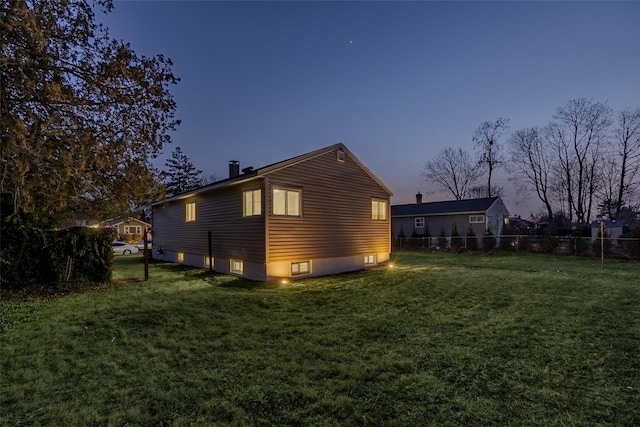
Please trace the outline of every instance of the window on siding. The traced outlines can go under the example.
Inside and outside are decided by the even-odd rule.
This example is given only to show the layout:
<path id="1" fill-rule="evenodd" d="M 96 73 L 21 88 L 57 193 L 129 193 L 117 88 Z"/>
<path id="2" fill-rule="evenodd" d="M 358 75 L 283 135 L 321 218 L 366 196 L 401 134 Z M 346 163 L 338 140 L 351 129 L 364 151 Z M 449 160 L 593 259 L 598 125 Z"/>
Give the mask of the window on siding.
<path id="1" fill-rule="evenodd" d="M 191 203 L 186 203 L 186 222 L 192 222 L 196 220 L 196 206 L 195 202 L 189 202 Z"/>
<path id="2" fill-rule="evenodd" d="M 364 264 L 367 265 L 373 265 L 377 264 L 377 255 L 368 255 L 364 257 Z"/>
<path id="3" fill-rule="evenodd" d="M 425 218 L 419 217 L 420 218 L 415 218 L 415 228 L 424 228 L 425 224 Z"/>
<path id="4" fill-rule="evenodd" d="M 377 220 L 386 220 L 387 216 L 387 202 L 380 200 L 372 200 L 372 219 Z"/>
<path id="5" fill-rule="evenodd" d="M 214 259 L 213 257 L 205 256 L 204 259 L 204 266 L 207 267 L 208 267 L 214 264 Z"/>
<path id="6" fill-rule="evenodd" d="M 485 221 L 485 216 L 483 215 L 471 215 L 469 218 L 469 222 L 472 223 L 484 223 Z"/>
<path id="7" fill-rule="evenodd" d="M 177 252 L 176 257 L 176 261 L 179 262 L 184 262 L 184 259 L 185 257 L 183 252 Z"/>
<path id="8" fill-rule="evenodd" d="M 273 188 L 273 206 L 272 210 L 274 215 L 293 216 L 300 216 L 301 208 L 301 199 L 299 190 L 290 190 Z"/>
<path id="9" fill-rule="evenodd" d="M 344 162 L 346 157 L 346 155 L 344 151 L 342 150 L 338 150 L 337 153 L 337 160 L 340 162 Z"/>
<path id="10" fill-rule="evenodd" d="M 239 259 L 230 259 L 230 270 L 232 273 L 239 274 L 243 274 L 244 269 L 243 266 L 243 261 Z"/>
<path id="11" fill-rule="evenodd" d="M 124 226 L 124 233 L 127 234 L 141 234 L 141 227 L 139 226 Z"/>
<path id="12" fill-rule="evenodd" d="M 243 194 L 243 216 L 252 216 L 261 215 L 261 190 L 260 189 L 256 190 L 245 191 Z"/>
<path id="13" fill-rule="evenodd" d="M 310 271 L 310 265 L 309 261 L 305 261 L 301 262 L 295 262 L 291 263 L 291 271 L 292 275 L 305 274 L 309 273 Z"/>

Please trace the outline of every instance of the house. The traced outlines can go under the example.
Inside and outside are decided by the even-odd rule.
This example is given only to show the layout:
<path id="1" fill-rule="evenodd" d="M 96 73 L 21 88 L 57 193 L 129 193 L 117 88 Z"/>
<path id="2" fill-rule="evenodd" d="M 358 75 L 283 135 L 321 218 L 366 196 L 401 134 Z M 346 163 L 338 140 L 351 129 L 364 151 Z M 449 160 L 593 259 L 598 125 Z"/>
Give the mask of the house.
<path id="1" fill-rule="evenodd" d="M 622 222 L 614 220 L 607 220 L 602 223 L 599 221 L 593 221 L 590 226 L 591 230 L 591 240 L 593 241 L 601 237 L 601 227 L 604 226 L 604 234 L 605 238 L 614 240 L 620 238 L 624 234 L 625 230 L 628 230 L 628 226 Z"/>
<path id="2" fill-rule="evenodd" d="M 220 273 L 233 274 L 254 280 L 272 281 L 332 274 L 366 268 L 388 261 L 391 250 L 390 190 L 352 153 L 341 142 L 334 145 L 257 169 L 249 167 L 241 170 L 238 161 L 229 162 L 229 178 L 204 186 L 153 205 L 154 258 L 212 269 Z"/>
<path id="3" fill-rule="evenodd" d="M 501 234 L 503 226 L 509 223 L 509 212 L 499 197 L 422 203 L 422 195 L 418 192 L 415 204 L 395 205 L 391 207 L 392 213 L 392 234 L 395 239 L 402 235 L 408 237 L 415 233 L 422 235 L 428 232 L 430 237 L 438 237 L 442 230 L 448 238 L 453 234 L 454 226 L 459 236 L 465 237 L 470 226 L 476 236 L 481 237 L 488 231 L 498 238 Z"/>
<path id="4" fill-rule="evenodd" d="M 116 237 L 118 240 L 135 241 L 143 240 L 143 231 L 151 231 L 151 224 L 141 220 L 130 217 L 124 218 L 121 217 L 100 222 L 89 227 L 94 228 L 108 228 L 110 227 L 116 229 L 118 236 Z"/>

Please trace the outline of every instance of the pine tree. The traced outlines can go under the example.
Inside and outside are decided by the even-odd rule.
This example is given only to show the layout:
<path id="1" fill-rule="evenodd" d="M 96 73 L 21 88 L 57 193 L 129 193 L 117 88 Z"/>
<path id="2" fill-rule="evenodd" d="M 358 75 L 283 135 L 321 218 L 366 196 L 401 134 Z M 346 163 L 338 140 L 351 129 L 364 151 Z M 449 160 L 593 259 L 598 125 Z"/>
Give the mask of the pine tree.
<path id="1" fill-rule="evenodd" d="M 170 197 L 183 193 L 200 186 L 202 181 L 200 177 L 202 171 L 195 168 L 187 156 L 182 151 L 180 147 L 176 147 L 172 153 L 172 157 L 166 160 L 165 165 L 169 170 L 163 173 L 167 194 Z"/>

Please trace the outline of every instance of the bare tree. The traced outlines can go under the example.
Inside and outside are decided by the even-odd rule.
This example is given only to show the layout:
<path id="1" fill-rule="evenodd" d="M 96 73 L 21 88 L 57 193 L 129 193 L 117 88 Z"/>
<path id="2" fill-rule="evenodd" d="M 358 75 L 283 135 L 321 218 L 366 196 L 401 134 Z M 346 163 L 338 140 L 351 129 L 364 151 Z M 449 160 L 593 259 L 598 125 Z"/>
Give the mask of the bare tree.
<path id="1" fill-rule="evenodd" d="M 626 198 L 631 196 L 635 190 L 640 187 L 640 107 L 634 110 L 626 109 L 619 113 L 617 117 L 617 125 L 614 131 L 617 153 L 619 164 L 619 179 L 617 187 L 617 193 L 614 200 L 615 206 L 614 218 L 618 218 L 623 207 Z"/>
<path id="2" fill-rule="evenodd" d="M 447 148 L 442 151 L 434 158 L 426 162 L 422 173 L 420 174 L 428 181 L 433 181 L 442 189 L 450 192 L 456 200 L 461 200 L 469 197 L 471 189 L 481 175 L 478 165 L 474 162 L 469 154 L 461 148 L 455 149 L 451 148 Z"/>
<path id="3" fill-rule="evenodd" d="M 553 210 L 552 206 L 553 194 L 552 186 L 553 162 L 553 158 L 552 153 L 549 149 L 549 145 L 542 132 L 536 127 L 515 131 L 508 140 L 510 157 L 513 167 L 519 174 L 520 179 L 527 185 L 533 187 L 539 199 L 544 205 L 549 219 L 549 223 L 553 223 Z"/>
<path id="4" fill-rule="evenodd" d="M 487 178 L 487 184 L 485 190 L 485 196 L 490 197 L 494 196 L 496 187 L 492 183 L 493 172 L 502 165 L 504 161 L 499 140 L 509 129 L 509 119 L 499 118 L 495 121 L 486 121 L 479 125 L 474 132 L 473 139 L 475 149 L 479 158 L 478 162 L 481 167 L 486 168 Z"/>
<path id="5" fill-rule="evenodd" d="M 601 146 L 607 135 L 607 131 L 612 122 L 612 111 L 606 104 L 583 98 L 571 100 L 563 107 L 559 107 L 553 117 L 549 134 L 559 161 L 564 182 L 568 206 L 569 218 L 572 222 L 574 212 L 578 222 L 583 224 L 589 221 L 592 208 L 594 195 L 597 189 L 598 180 L 597 173 L 597 166 L 601 159 Z"/>

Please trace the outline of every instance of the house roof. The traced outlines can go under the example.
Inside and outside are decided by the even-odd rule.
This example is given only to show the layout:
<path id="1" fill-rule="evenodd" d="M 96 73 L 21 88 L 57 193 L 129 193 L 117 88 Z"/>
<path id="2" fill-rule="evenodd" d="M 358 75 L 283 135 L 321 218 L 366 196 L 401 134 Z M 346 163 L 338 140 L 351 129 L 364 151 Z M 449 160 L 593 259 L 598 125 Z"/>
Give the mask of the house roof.
<path id="1" fill-rule="evenodd" d="M 261 178 L 269 174 L 325 154 L 340 149 L 344 151 L 348 157 L 355 161 L 360 167 L 390 195 L 394 193 L 370 170 L 342 143 L 337 143 L 326 147 L 282 161 L 258 168 L 246 171 L 235 177 L 229 178 L 212 183 L 172 197 L 160 202 L 154 203 L 156 204 L 187 198 L 199 193 L 205 192 L 256 179 Z"/>
<path id="2" fill-rule="evenodd" d="M 126 218 L 116 218 L 99 222 L 99 223 L 93 225 L 94 228 L 101 227 L 117 227 L 118 225 L 132 221 L 136 221 L 147 226 L 149 228 L 151 228 L 151 224 L 141 220 L 131 217 Z"/>
<path id="3" fill-rule="evenodd" d="M 461 200 L 445 201 L 416 204 L 395 205 L 391 206 L 392 214 L 393 217 L 413 216 L 421 215 L 428 216 L 436 215 L 459 214 L 486 212 L 500 197 L 494 197 L 492 198 L 471 199 Z"/>

